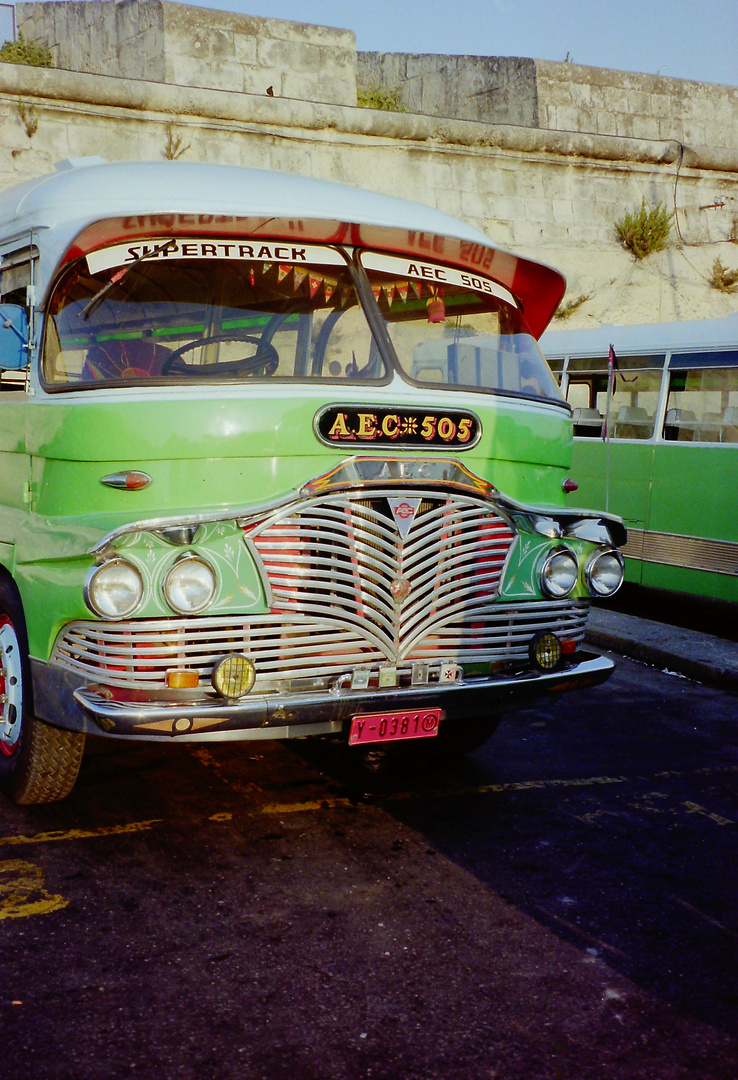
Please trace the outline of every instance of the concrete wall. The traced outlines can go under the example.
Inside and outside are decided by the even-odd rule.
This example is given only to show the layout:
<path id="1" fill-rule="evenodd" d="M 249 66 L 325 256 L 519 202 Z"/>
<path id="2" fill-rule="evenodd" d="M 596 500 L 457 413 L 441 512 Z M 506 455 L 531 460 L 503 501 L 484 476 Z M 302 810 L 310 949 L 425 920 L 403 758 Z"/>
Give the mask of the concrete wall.
<path id="1" fill-rule="evenodd" d="M 44 3 L 21 3 L 16 6 L 18 28 L 27 40 L 41 40 L 50 46 L 56 67 L 75 71 L 264 95 L 270 87 L 275 96 L 294 97 L 309 101 L 356 105 L 355 36 L 351 31 L 248 16 L 154 0 L 54 0 Z"/>

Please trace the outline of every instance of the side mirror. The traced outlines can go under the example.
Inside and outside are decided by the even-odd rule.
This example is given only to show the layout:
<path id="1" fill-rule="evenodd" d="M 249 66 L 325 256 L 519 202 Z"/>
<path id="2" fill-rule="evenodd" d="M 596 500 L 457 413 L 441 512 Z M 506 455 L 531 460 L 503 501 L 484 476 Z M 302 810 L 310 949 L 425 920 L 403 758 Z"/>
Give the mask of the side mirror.
<path id="1" fill-rule="evenodd" d="M 29 336 L 28 317 L 26 309 L 20 305 L 6 304 L 0 304 L 0 370 L 24 370 L 28 364 L 28 344 Z"/>

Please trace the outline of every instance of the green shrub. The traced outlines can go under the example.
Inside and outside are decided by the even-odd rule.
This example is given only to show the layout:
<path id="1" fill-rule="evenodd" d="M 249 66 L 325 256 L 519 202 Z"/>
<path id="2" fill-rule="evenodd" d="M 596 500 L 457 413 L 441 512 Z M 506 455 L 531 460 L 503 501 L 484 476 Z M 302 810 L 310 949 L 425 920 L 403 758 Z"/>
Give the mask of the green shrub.
<path id="1" fill-rule="evenodd" d="M 738 270 L 730 270 L 722 264 L 721 258 L 717 257 L 713 264 L 709 281 L 711 286 L 716 289 L 723 292 L 730 293 L 735 292 L 738 288 Z"/>
<path id="2" fill-rule="evenodd" d="M 54 67 L 51 52 L 47 46 L 37 41 L 27 42 L 20 32 L 16 41 L 5 41 L 0 48 L 0 61 L 39 67 Z"/>
<path id="3" fill-rule="evenodd" d="M 362 87 L 357 87 L 357 106 L 364 108 L 369 108 L 387 111 L 402 112 L 407 111 L 401 99 L 401 87 L 392 88 L 382 87 L 372 83 Z"/>
<path id="4" fill-rule="evenodd" d="M 668 244 L 673 214 L 669 214 L 661 202 L 654 209 L 647 209 L 644 199 L 639 210 L 625 215 L 615 226 L 617 235 L 623 246 L 633 254 L 636 259 L 640 260 L 653 253 L 665 249 Z"/>

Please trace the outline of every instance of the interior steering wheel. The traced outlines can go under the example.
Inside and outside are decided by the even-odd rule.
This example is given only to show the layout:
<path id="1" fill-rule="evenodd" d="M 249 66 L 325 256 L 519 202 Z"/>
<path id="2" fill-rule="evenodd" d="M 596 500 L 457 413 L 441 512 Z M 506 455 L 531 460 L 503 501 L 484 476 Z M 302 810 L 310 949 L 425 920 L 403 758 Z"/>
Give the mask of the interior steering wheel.
<path id="1" fill-rule="evenodd" d="M 171 352 L 162 365 L 161 370 L 162 375 L 168 375 L 175 367 L 178 373 L 211 376 L 234 374 L 254 374 L 263 368 L 263 375 L 272 375 L 278 367 L 279 357 L 277 350 L 271 343 L 262 341 L 259 337 L 227 331 L 223 333 L 198 338 Z M 176 364 L 183 354 L 200 346 L 224 341 L 237 341 L 253 344 L 257 351 L 251 356 L 232 361 L 199 365 Z"/>

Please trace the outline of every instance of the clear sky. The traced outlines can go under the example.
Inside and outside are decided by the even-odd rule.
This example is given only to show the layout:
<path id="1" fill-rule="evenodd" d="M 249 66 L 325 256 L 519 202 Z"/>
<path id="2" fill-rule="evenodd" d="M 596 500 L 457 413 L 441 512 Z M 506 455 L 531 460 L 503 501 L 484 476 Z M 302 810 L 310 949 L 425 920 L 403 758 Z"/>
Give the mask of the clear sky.
<path id="1" fill-rule="evenodd" d="M 562 61 L 568 56 L 576 63 L 688 79 L 738 85 L 738 0 L 542 0 L 318 0 L 199 0 L 196 6 L 354 30 L 359 51 L 516 56 Z"/>

